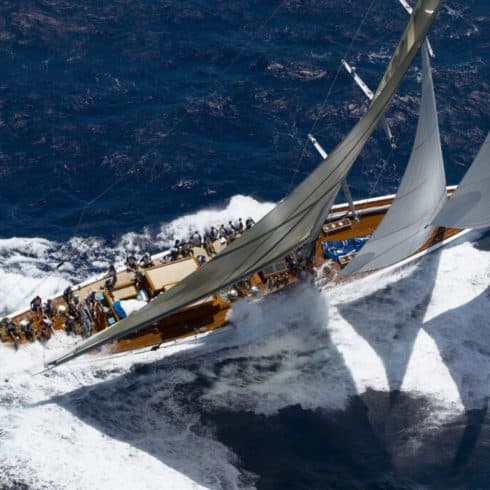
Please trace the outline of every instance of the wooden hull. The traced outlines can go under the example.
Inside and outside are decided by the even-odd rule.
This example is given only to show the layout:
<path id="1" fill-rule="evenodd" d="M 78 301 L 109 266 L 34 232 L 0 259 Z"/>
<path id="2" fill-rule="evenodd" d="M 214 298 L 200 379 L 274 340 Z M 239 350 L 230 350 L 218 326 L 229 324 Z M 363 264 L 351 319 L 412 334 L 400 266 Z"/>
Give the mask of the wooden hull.
<path id="1" fill-rule="evenodd" d="M 233 303 L 223 294 L 216 294 L 154 324 L 113 343 L 111 349 L 114 353 L 157 346 L 169 342 L 206 333 L 227 326 L 227 313 Z M 358 223 L 348 218 L 349 209 L 346 204 L 334 206 L 328 219 L 316 242 L 315 255 L 309 268 L 320 268 L 328 261 L 330 271 L 339 271 L 344 265 L 323 257 L 322 242 L 327 241 L 343 240 L 369 235 L 376 229 L 393 200 L 394 195 L 356 202 L 356 208 L 361 215 Z M 81 301 L 92 291 L 97 291 L 99 314 L 96 307 L 92 313 L 94 332 L 104 329 L 111 323 L 119 319 L 115 304 L 117 300 L 132 299 L 138 293 L 132 272 L 123 271 L 118 273 L 118 281 L 115 288 L 110 291 L 104 289 L 104 278 L 85 282 L 73 290 L 80 296 Z M 252 294 L 262 295 L 278 291 L 297 281 L 301 273 L 299 269 L 293 269 L 280 262 L 272 268 L 253 275 L 246 282 L 236 285 L 235 290 L 238 296 L 232 300 L 237 301 Z M 174 262 L 166 263 L 158 263 L 154 266 L 144 270 L 144 282 L 141 286 L 152 296 L 167 289 L 197 268 L 198 264 L 196 259 L 189 257 Z M 463 232 L 459 229 L 438 228 L 420 250 L 407 260 L 411 260 L 440 246 Z M 42 319 L 30 311 L 23 311 L 10 316 L 18 326 L 22 320 L 30 319 L 33 323 L 35 338 L 47 329 L 42 329 Z M 18 329 L 15 335 L 9 335 L 5 329 L 0 334 L 3 341 L 17 347 L 18 344 L 33 341 Z M 65 319 L 62 315 L 57 314 L 52 318 L 54 330 L 63 330 Z M 67 306 L 62 296 L 52 299 L 56 309 Z M 340 280 L 332 279 L 330 286 L 353 279 L 359 276 L 351 276 Z M 204 255 L 209 258 L 206 251 L 201 248 L 194 248 L 194 255 Z M 81 335 L 81 329 L 75 329 L 74 335 Z M 448 194 L 454 193 L 454 188 L 448 188 Z M 223 245 L 216 243 L 218 249 Z"/>

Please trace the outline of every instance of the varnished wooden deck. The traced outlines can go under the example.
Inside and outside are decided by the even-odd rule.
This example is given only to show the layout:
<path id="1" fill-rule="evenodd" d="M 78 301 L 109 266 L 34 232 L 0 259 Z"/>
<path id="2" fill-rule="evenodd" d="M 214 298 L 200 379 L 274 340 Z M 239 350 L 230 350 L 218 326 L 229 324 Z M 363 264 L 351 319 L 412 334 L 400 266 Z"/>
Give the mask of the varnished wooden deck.
<path id="1" fill-rule="evenodd" d="M 231 302 L 217 294 L 205 301 L 197 304 L 113 343 L 112 352 L 120 352 L 148 347 L 215 330 L 227 325 L 227 313 L 231 306 Z M 392 196 L 367 202 L 355 203 L 358 211 L 373 209 L 377 211 L 362 215 L 358 223 L 352 219 L 349 227 L 328 232 L 328 236 L 322 230 L 316 242 L 315 256 L 312 264 L 315 268 L 327 262 L 332 263 L 323 257 L 322 242 L 327 241 L 342 240 L 369 235 L 374 231 L 381 221 L 386 211 L 383 207 L 389 206 L 392 202 Z M 297 280 L 294 271 L 288 271 L 288 274 L 280 274 L 272 275 L 272 283 L 261 273 L 249 277 L 249 284 L 258 286 L 262 294 L 278 290 Z M 462 230 L 439 228 L 416 253 L 429 248 L 453 236 Z M 100 279 L 74 290 L 82 302 L 92 290 L 99 292 L 104 291 L 104 279 Z M 126 287 L 134 284 L 133 272 L 118 272 L 118 287 Z M 25 311 L 13 317 L 18 326 L 20 320 L 29 318 L 34 320 L 34 326 L 37 332 L 40 328 L 40 322 L 31 311 Z M 334 216 L 340 218 L 342 214 L 347 214 L 349 210 L 347 205 L 334 207 Z M 63 328 L 64 319 L 57 316 L 53 320 L 53 329 L 58 330 Z M 95 332 L 107 327 L 107 322 L 101 320 L 95 327 Z M 203 255 L 209 258 L 203 248 L 194 248 L 195 256 Z M 55 307 L 66 304 L 61 296 L 54 299 Z M 248 295 L 249 291 L 236 287 L 242 297 Z M 19 342 L 28 342 L 23 333 L 19 333 Z M 149 269 L 164 268 L 167 264 L 158 264 Z M 218 242 L 214 244 L 218 252 L 223 246 Z M 342 267 L 337 263 L 333 264 L 337 271 Z M 13 344 L 11 337 L 2 339 Z"/>

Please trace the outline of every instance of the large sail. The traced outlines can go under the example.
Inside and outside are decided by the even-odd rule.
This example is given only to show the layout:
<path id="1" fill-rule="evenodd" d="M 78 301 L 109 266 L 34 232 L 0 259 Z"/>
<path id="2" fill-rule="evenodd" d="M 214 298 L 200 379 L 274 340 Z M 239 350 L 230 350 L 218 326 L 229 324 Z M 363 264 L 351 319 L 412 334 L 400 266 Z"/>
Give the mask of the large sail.
<path id="1" fill-rule="evenodd" d="M 490 132 L 487 136 L 474 161 L 455 192 L 434 220 L 434 224 L 440 226 L 462 228 L 484 228 L 490 226 Z"/>
<path id="2" fill-rule="evenodd" d="M 333 203 L 342 181 L 379 122 L 424 39 L 436 14 L 441 0 L 419 0 L 368 110 L 362 118 L 334 150 L 297 188 L 253 227 L 232 243 L 220 254 L 169 290 L 161 294 L 147 305 L 111 327 L 82 342 L 71 351 L 47 364 L 53 366 L 62 363 L 94 348 L 127 335 L 170 315 L 195 302 L 259 270 L 290 252 L 294 248 L 315 238 Z"/>
<path id="3" fill-rule="evenodd" d="M 394 201 L 380 224 L 358 254 L 340 274 L 344 275 L 375 270 L 399 262 L 413 253 L 424 244 L 436 228 L 430 224 L 446 201 L 446 185 L 436 106 L 427 42 L 422 45 L 422 91 L 419 115 L 415 139 L 409 161 Z"/>

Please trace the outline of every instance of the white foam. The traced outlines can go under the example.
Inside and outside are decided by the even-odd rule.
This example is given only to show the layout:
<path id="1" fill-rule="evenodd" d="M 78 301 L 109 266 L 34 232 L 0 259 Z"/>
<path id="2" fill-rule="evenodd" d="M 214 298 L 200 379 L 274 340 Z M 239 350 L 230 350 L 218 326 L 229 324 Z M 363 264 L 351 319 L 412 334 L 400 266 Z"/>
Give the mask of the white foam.
<path id="1" fill-rule="evenodd" d="M 350 397 L 371 388 L 383 391 L 399 388 L 434 400 L 435 424 L 470 408 L 479 408 L 490 391 L 490 336 L 481 335 L 490 313 L 487 291 L 490 275 L 489 252 L 468 241 L 444 249 L 440 255 L 428 255 L 417 265 L 322 292 L 303 285 L 257 301 L 236 303 L 230 317 L 235 326 L 200 340 L 140 354 L 134 353 L 112 358 L 103 353 L 78 360 L 55 371 L 34 377 L 30 374 L 41 369 L 43 361 L 73 344 L 74 339 L 57 333 L 44 349 L 40 344 L 24 346 L 16 353 L 0 344 L 0 456 L 3 472 L 0 483 L 10 485 L 14 480 L 52 488 L 236 488 L 244 486 L 233 455 L 201 423 L 201 413 L 211 410 L 249 410 L 268 415 L 296 402 L 306 408 L 343 408 Z M 56 262 L 55 243 L 34 240 L 21 243 L 29 260 L 12 260 L 0 274 L 0 291 L 6 294 L 14 285 L 24 292 L 48 277 L 44 262 Z M 240 215 L 258 218 L 271 207 L 237 195 L 225 210 L 204 211 L 162 226 L 160 241 L 167 242 L 174 235 Z M 150 240 L 148 230 L 125 237 L 108 250 L 111 258 L 121 258 L 126 247 L 138 247 Z M 103 260 L 99 239 L 93 239 L 84 249 L 83 274 L 99 272 L 91 263 L 91 259 Z M 46 282 L 46 295 L 77 276 L 68 267 Z M 3 256 L 22 254 L 18 242 L 0 244 Z M 101 396 L 106 413 L 86 416 L 87 406 L 94 411 Z M 140 374 L 132 371 L 135 363 L 147 363 L 151 368 Z M 119 426 L 128 437 L 113 437 L 108 427 Z M 165 369 L 152 371 L 153 361 L 165 358 Z M 113 411 L 124 420 L 112 421 Z M 29 267 L 33 275 L 21 273 Z M 50 398 L 62 396 L 60 403 Z"/>

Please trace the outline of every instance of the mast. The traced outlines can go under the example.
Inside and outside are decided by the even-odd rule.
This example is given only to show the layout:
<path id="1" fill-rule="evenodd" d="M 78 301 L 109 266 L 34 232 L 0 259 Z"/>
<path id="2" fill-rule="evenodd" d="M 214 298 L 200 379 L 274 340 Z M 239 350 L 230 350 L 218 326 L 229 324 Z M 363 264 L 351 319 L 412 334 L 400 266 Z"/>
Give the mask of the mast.
<path id="1" fill-rule="evenodd" d="M 48 366 L 56 366 L 100 346 L 126 336 L 171 315 L 196 302 L 262 269 L 267 265 L 287 255 L 291 250 L 312 240 L 317 236 L 334 202 L 342 182 L 378 124 L 420 47 L 435 17 L 441 0 L 419 0 L 379 85 L 370 106 L 364 115 L 324 161 L 294 190 L 254 226 L 229 245 L 218 255 L 170 289 L 157 297 L 144 307 L 114 325 L 87 339 L 60 357 L 49 362 Z"/>
<path id="2" fill-rule="evenodd" d="M 373 100 L 374 94 L 368 86 L 357 73 L 356 69 L 344 60 L 341 60 L 342 63 L 347 72 L 352 76 L 355 82 L 361 89 L 365 96 L 371 101 Z M 392 148 L 397 148 L 390 128 L 385 116 L 383 115 L 381 119 L 381 123 L 382 125 L 388 140 Z"/>
<path id="3" fill-rule="evenodd" d="M 345 197 L 348 202 L 350 208 L 355 221 L 357 224 L 359 221 L 359 217 L 353 201 L 349 186 L 346 178 L 341 181 L 341 187 Z M 328 154 L 326 152 L 317 140 L 312 134 L 308 134 L 308 138 L 318 152 L 324 161 L 328 158 Z"/>

